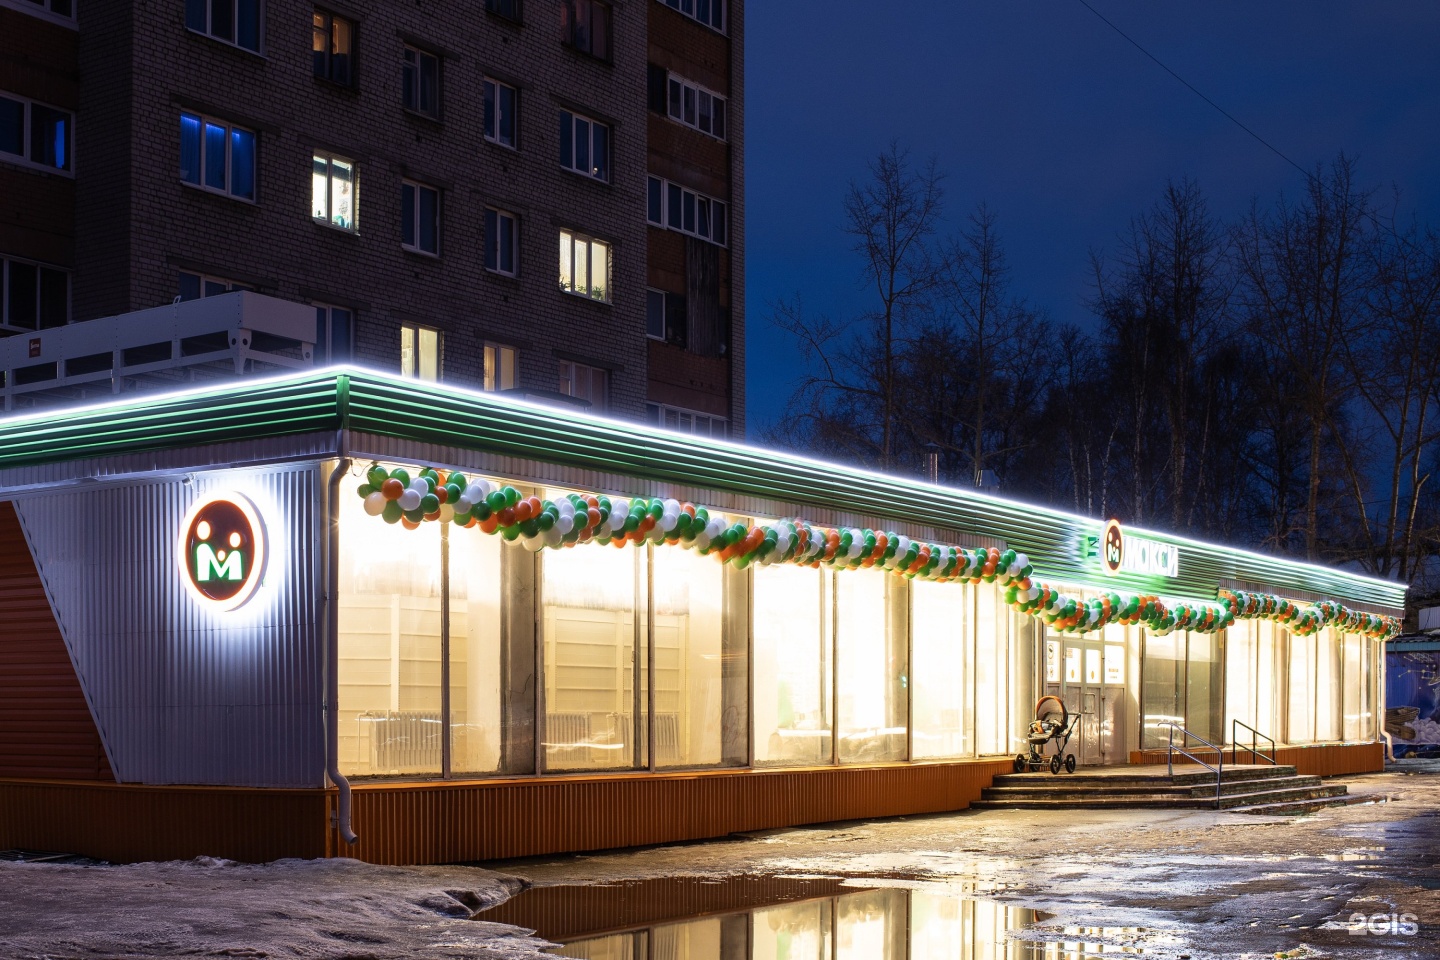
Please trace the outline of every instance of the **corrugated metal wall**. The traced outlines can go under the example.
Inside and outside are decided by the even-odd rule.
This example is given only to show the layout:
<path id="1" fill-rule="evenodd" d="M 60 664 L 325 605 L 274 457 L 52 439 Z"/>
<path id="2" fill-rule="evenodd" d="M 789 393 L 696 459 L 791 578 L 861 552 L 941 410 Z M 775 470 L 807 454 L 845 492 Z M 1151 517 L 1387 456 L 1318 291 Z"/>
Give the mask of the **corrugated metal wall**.
<path id="1" fill-rule="evenodd" d="M 322 787 L 324 762 L 321 663 L 316 626 L 318 470 L 314 467 L 202 473 L 191 478 L 103 485 L 17 500 L 16 507 L 118 778 L 127 782 Z M 186 510 L 200 495 L 227 490 L 243 492 L 258 504 L 266 522 L 270 557 L 261 587 L 244 607 L 225 614 L 202 608 L 183 589 L 176 561 L 176 535 Z"/>
<path id="2" fill-rule="evenodd" d="M 4 628 L 0 635 L 0 777 L 30 777 L 114 781 L 101 740 L 12 504 L 0 502 L 0 613 L 4 618 Z"/>

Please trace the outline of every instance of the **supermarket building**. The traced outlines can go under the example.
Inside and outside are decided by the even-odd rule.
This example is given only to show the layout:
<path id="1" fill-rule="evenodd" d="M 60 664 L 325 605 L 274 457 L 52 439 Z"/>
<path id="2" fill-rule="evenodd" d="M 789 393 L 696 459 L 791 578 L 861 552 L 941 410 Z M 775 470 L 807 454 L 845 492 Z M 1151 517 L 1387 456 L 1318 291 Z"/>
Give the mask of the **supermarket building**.
<path id="1" fill-rule="evenodd" d="M 345 855 L 389 864 L 466 861 L 673 842 L 786 825 L 965 808 L 1012 761 L 1038 695 L 1054 692 L 1082 714 L 1078 753 L 1090 765 L 1152 761 L 1175 725 L 1216 743 L 1231 740 L 1237 720 L 1279 741 L 1279 758 L 1306 773 L 1337 774 L 1380 769 L 1384 640 L 1396 632 L 1406 589 L 1400 584 L 789 455 L 371 371 L 332 368 L 0 419 L 0 591 L 9 625 L 0 641 L 0 847 L 69 850 L 118 861 L 213 855 L 245 860 Z"/>

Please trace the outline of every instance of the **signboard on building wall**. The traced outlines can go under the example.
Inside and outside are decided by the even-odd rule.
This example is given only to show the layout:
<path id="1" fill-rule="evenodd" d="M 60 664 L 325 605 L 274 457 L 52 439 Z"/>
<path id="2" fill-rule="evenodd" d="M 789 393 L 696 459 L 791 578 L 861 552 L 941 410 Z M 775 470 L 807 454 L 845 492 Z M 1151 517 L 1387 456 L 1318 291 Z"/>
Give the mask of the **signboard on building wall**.
<path id="1" fill-rule="evenodd" d="M 1173 545 L 1125 533 L 1118 520 L 1112 519 L 1106 523 L 1097 545 L 1101 565 L 1105 573 L 1113 576 L 1124 573 L 1172 578 L 1178 576 L 1179 547 Z"/>
<path id="2" fill-rule="evenodd" d="M 235 610 L 251 598 L 263 575 L 266 557 L 266 532 L 260 514 L 249 499 L 237 492 L 202 497 L 190 508 L 181 524 L 176 548 L 181 579 L 187 591 L 203 605 L 222 611 Z"/>

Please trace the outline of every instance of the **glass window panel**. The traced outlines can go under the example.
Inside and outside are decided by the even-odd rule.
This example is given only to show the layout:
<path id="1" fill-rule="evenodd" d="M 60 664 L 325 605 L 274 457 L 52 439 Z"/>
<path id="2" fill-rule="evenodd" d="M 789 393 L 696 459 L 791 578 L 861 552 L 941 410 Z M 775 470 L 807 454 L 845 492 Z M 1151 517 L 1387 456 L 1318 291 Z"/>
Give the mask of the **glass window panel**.
<path id="1" fill-rule="evenodd" d="M 902 582 L 882 570 L 864 569 L 840 573 L 835 580 L 836 614 L 835 621 L 839 758 L 842 762 L 905 760 L 907 715 L 905 683 L 907 675 L 903 618 L 899 630 L 895 630 L 895 614 L 891 602 L 892 579 L 897 590 Z"/>
<path id="2" fill-rule="evenodd" d="M 498 259 L 499 239 L 497 231 L 498 212 L 492 209 L 486 209 L 484 225 L 485 233 L 485 241 L 484 264 L 487 269 L 494 270 L 498 268 Z"/>
<path id="3" fill-rule="evenodd" d="M 441 342 L 439 332 L 432 329 L 419 328 L 417 340 L 418 364 L 417 375 L 419 379 L 430 381 L 438 381 L 440 372 L 440 364 Z"/>
<path id="4" fill-rule="evenodd" d="M 323 365 L 326 361 L 328 343 L 329 339 L 328 332 L 328 322 L 329 312 L 327 308 L 320 306 L 316 306 L 316 331 L 312 354 L 313 363 L 317 366 Z"/>
<path id="5" fill-rule="evenodd" d="M 400 354 L 401 372 L 402 376 L 415 377 L 417 369 L 416 342 L 416 328 L 408 326 L 401 326 L 401 343 Z"/>
<path id="6" fill-rule="evenodd" d="M 438 254 L 438 191 L 424 188 L 419 188 L 419 233 L 420 249 L 427 253 Z"/>
<path id="7" fill-rule="evenodd" d="M 62 326 L 69 322 L 69 274 L 64 271 L 43 267 L 39 267 L 39 321 L 41 329 Z"/>
<path id="8" fill-rule="evenodd" d="M 726 135 L 725 126 L 726 101 L 718 97 L 714 99 L 713 108 L 712 134 L 718 138 L 724 139 Z"/>
<path id="9" fill-rule="evenodd" d="M 442 770 L 441 659 L 441 524 L 428 522 L 413 531 L 369 517 L 355 491 L 364 478 L 351 477 L 340 495 L 340 556 L 338 613 L 339 755 L 341 770 L 351 775 L 439 774 Z"/>
<path id="10" fill-rule="evenodd" d="M 683 192 L 678 185 L 671 183 L 667 187 L 667 209 L 668 227 L 678 230 L 682 228 Z"/>
<path id="11" fill-rule="evenodd" d="M 439 109 L 439 59 L 431 55 L 422 53 L 419 58 L 420 70 L 420 100 L 419 109 L 430 116 L 438 115 Z"/>
<path id="12" fill-rule="evenodd" d="M 226 158 L 227 154 L 226 129 L 222 126 L 207 122 L 204 126 L 204 185 L 213 189 L 222 190 L 227 189 L 226 176 Z"/>
<path id="13" fill-rule="evenodd" d="M 502 272 L 509 274 L 516 273 L 515 247 L 516 243 L 517 223 L 513 217 L 502 215 L 500 219 L 501 228 L 500 233 L 499 267 Z"/>
<path id="14" fill-rule="evenodd" d="M 576 167 L 574 155 L 575 118 L 569 112 L 561 111 L 560 116 L 560 129 L 559 133 L 560 145 L 560 162 L 563 167 L 572 168 Z"/>
<path id="15" fill-rule="evenodd" d="M 686 232 L 695 233 L 696 209 L 696 195 L 688 191 L 683 191 L 683 222 L 682 229 Z"/>
<path id="16" fill-rule="evenodd" d="M 314 11 L 312 19 L 312 71 L 315 77 L 325 78 L 329 77 L 330 51 L 331 39 L 329 23 L 330 16 L 319 11 Z"/>
<path id="17" fill-rule="evenodd" d="M 231 180 L 230 191 L 233 195 L 247 199 L 254 199 L 255 183 L 255 136 L 252 132 L 240 129 L 231 129 Z"/>
<path id="18" fill-rule="evenodd" d="M 494 81 L 487 80 L 483 81 L 483 107 L 485 136 L 495 140 L 498 136 L 498 121 L 496 99 L 496 85 Z"/>
<path id="19" fill-rule="evenodd" d="M 500 389 L 513 389 L 517 383 L 516 363 L 517 357 L 516 350 L 507 346 L 500 349 Z"/>
<path id="20" fill-rule="evenodd" d="M 643 714 L 645 698 L 637 695 L 635 661 L 644 661 L 643 643 L 637 658 L 637 590 L 643 574 L 643 552 L 631 546 L 617 550 L 584 545 L 571 549 L 545 552 L 540 558 L 541 568 L 545 679 L 545 759 L 547 769 L 619 769 L 635 767 L 643 758 L 644 738 L 636 738 L 637 703 Z"/>
<path id="21" fill-rule="evenodd" d="M 32 264 L 8 261 L 8 281 L 6 285 L 6 316 L 10 325 L 27 329 L 36 329 L 38 318 L 38 305 L 39 293 L 38 268 Z"/>
<path id="22" fill-rule="evenodd" d="M 584 119 L 575 118 L 575 169 L 588 174 L 590 170 L 591 124 Z"/>
<path id="23" fill-rule="evenodd" d="M 696 125 L 696 95 L 697 91 L 692 87 L 686 85 L 683 89 L 683 122 L 690 125 Z"/>
<path id="24" fill-rule="evenodd" d="M 329 177 L 329 162 L 324 158 L 316 156 L 312 158 L 312 215 L 315 219 L 328 220 L 329 216 L 329 195 L 328 191 Z"/>
<path id="25" fill-rule="evenodd" d="M 180 174 L 183 181 L 198 184 L 201 180 L 200 162 L 201 146 L 201 130 L 202 122 L 199 117 L 182 113 L 180 119 Z"/>
<path id="26" fill-rule="evenodd" d="M 25 102 L 0 96 L 0 152 L 24 157 L 25 153 Z"/>
<path id="27" fill-rule="evenodd" d="M 64 170 L 70 168 L 69 145 L 70 113 L 32 103 L 30 107 L 31 117 L 31 158 L 34 162 Z"/>
<path id="28" fill-rule="evenodd" d="M 234 27 L 235 12 L 234 0 L 210 0 L 210 21 L 209 32 L 217 38 L 233 42 L 235 38 Z"/>
<path id="29" fill-rule="evenodd" d="M 351 23 L 343 18 L 334 17 L 332 27 L 332 51 L 330 59 L 330 80 L 349 86 L 352 81 L 351 67 L 353 50 L 353 28 Z"/>
<path id="30" fill-rule="evenodd" d="M 354 180 L 354 168 L 352 164 L 339 160 L 330 160 L 331 180 L 331 221 L 334 225 L 347 229 L 353 229 L 355 225 L 356 187 Z"/>
<path id="31" fill-rule="evenodd" d="M 592 157 L 593 169 L 592 174 L 595 178 L 609 182 L 609 128 L 600 124 L 593 124 L 594 138 Z"/>
<path id="32" fill-rule="evenodd" d="M 1332 628 L 1326 628 L 1316 633 L 1316 672 L 1315 740 L 1323 742 L 1340 741 L 1342 732 L 1342 699 L 1341 650 L 1339 634 Z"/>
<path id="33" fill-rule="evenodd" d="M 508 146 L 514 146 L 516 142 L 517 112 L 517 91 L 509 86 L 501 85 L 500 90 L 500 117 L 499 138 L 502 143 Z"/>
<path id="34" fill-rule="evenodd" d="M 683 84 L 678 80 L 671 77 L 669 81 L 668 112 L 670 116 L 678 120 L 682 117 Z"/>
<path id="35" fill-rule="evenodd" d="M 257 52 L 260 48 L 260 0 L 238 0 L 236 13 L 237 17 L 237 28 L 236 43 L 240 46 Z"/>
<path id="36" fill-rule="evenodd" d="M 697 207 L 697 232 L 700 237 L 709 239 L 711 232 L 710 209 L 710 203 L 707 198 L 698 198 Z"/>
<path id="37" fill-rule="evenodd" d="M 912 672 L 913 690 L 912 757 L 962 757 L 972 753 L 965 722 L 969 696 L 968 639 L 965 631 L 971 619 L 966 601 L 970 588 L 957 583 L 931 583 L 915 579 L 910 586 L 910 650 L 914 659 Z"/>
<path id="38" fill-rule="evenodd" d="M 402 103 L 409 109 L 418 109 L 418 76 L 417 51 L 406 47 L 403 53 L 402 84 Z"/>
<path id="39" fill-rule="evenodd" d="M 1188 634 L 1188 652 L 1185 727 L 1192 733 L 1210 742 L 1219 742 L 1225 733 L 1220 728 L 1222 723 L 1221 678 L 1222 665 L 1218 653 L 1218 645 L 1215 635 L 1197 632 Z"/>
<path id="40" fill-rule="evenodd" d="M 1316 635 L 1303 636 L 1289 634 L 1289 655 L 1288 742 L 1296 744 L 1313 742 L 1315 738 L 1315 711 Z"/>
<path id="41" fill-rule="evenodd" d="M 181 272 L 178 276 L 178 294 L 181 301 L 188 301 L 200 298 L 200 287 L 201 281 L 199 276 L 191 273 Z"/>
<path id="42" fill-rule="evenodd" d="M 415 205 L 416 186 L 404 182 L 402 186 L 402 244 L 411 247 L 416 246 Z"/>
<path id="43" fill-rule="evenodd" d="M 213 279 L 208 277 L 203 279 L 203 297 L 220 296 L 231 291 L 231 285 L 223 281 Z"/>
<path id="44" fill-rule="evenodd" d="M 710 94 L 704 91 L 699 91 L 697 101 L 697 117 L 699 129 L 709 134 L 712 129 L 712 98 Z"/>
<path id="45" fill-rule="evenodd" d="M 829 571 L 785 565 L 753 567 L 753 612 L 754 680 L 753 725 L 756 764 L 803 764 L 828 763 L 831 759 L 832 683 L 831 668 Z"/>
<path id="46" fill-rule="evenodd" d="M 559 239 L 559 276 L 561 289 L 568 291 L 574 291 L 574 277 L 573 254 L 574 239 L 572 234 L 562 230 Z"/>
<path id="47" fill-rule="evenodd" d="M 911 960 L 907 942 L 909 929 L 908 916 L 908 892 L 891 887 L 835 897 L 835 960 Z"/>
<path id="48" fill-rule="evenodd" d="M 1359 741 L 1364 739 L 1363 706 L 1366 700 L 1366 679 L 1362 666 L 1362 636 L 1357 633 L 1346 633 L 1343 637 L 1343 711 L 1342 738 L 1347 741 Z"/>
<path id="49" fill-rule="evenodd" d="M 1252 727 L 1256 727 L 1256 621 L 1241 619 L 1225 630 L 1225 724 L 1222 734 L 1226 742 L 1251 744 L 1252 735 L 1242 728 L 1236 728 L 1233 721 L 1237 720 Z"/>
<path id="50" fill-rule="evenodd" d="M 646 290 L 646 332 L 648 336 L 660 339 L 665 339 L 664 298 L 664 293 L 654 290 Z"/>
<path id="51" fill-rule="evenodd" d="M 725 569 L 720 562 L 680 547 L 663 545 L 653 548 L 655 692 L 654 736 L 657 766 L 692 766 L 720 764 L 724 758 L 724 724 L 738 722 L 726 708 L 736 699 L 737 690 L 727 691 L 726 684 L 744 690 L 744 671 L 726 663 L 724 587 Z M 743 666 L 743 645 L 738 653 Z"/>
<path id="52" fill-rule="evenodd" d="M 500 769 L 502 737 L 502 605 L 506 581 L 502 575 L 503 540 L 480 531 L 449 526 L 449 616 L 451 774 L 489 773 Z"/>
<path id="53" fill-rule="evenodd" d="M 575 246 L 574 268 L 575 272 L 575 291 L 590 295 L 590 243 L 577 239 Z"/>
<path id="54" fill-rule="evenodd" d="M 1009 678 L 1010 617 L 999 596 L 999 587 L 983 584 L 974 587 L 975 605 L 975 681 L 976 693 L 975 726 L 976 748 L 980 755 L 1009 753 L 1011 735 L 1009 717 Z"/>
<path id="55" fill-rule="evenodd" d="M 186 12 L 186 25 L 188 29 L 203 32 L 208 32 L 208 12 L 209 0 L 186 0 L 185 6 Z"/>
<path id="56" fill-rule="evenodd" d="M 1184 725 L 1185 636 L 1183 632 L 1175 632 L 1162 636 L 1146 633 L 1145 640 L 1145 652 L 1141 694 L 1143 719 L 1141 749 L 1164 747 L 1170 741 L 1170 728 L 1164 724 L 1171 722 Z"/>

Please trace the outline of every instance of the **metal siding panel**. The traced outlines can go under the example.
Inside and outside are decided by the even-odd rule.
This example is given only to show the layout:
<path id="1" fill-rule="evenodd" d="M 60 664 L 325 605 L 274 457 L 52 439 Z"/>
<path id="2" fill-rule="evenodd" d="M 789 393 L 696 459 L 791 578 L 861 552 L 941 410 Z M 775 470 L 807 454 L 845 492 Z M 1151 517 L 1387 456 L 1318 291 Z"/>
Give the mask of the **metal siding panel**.
<path id="1" fill-rule="evenodd" d="M 277 786 L 323 786 L 322 693 L 315 602 L 318 479 L 314 467 L 261 471 L 226 471 L 196 474 L 192 483 L 174 480 L 112 485 L 16 501 L 43 576 L 120 780 L 129 782 Z M 265 513 L 270 557 L 263 583 L 249 603 L 230 614 L 201 609 L 184 590 L 176 566 L 174 541 L 184 512 L 200 495 L 235 488 L 251 496 Z"/>

